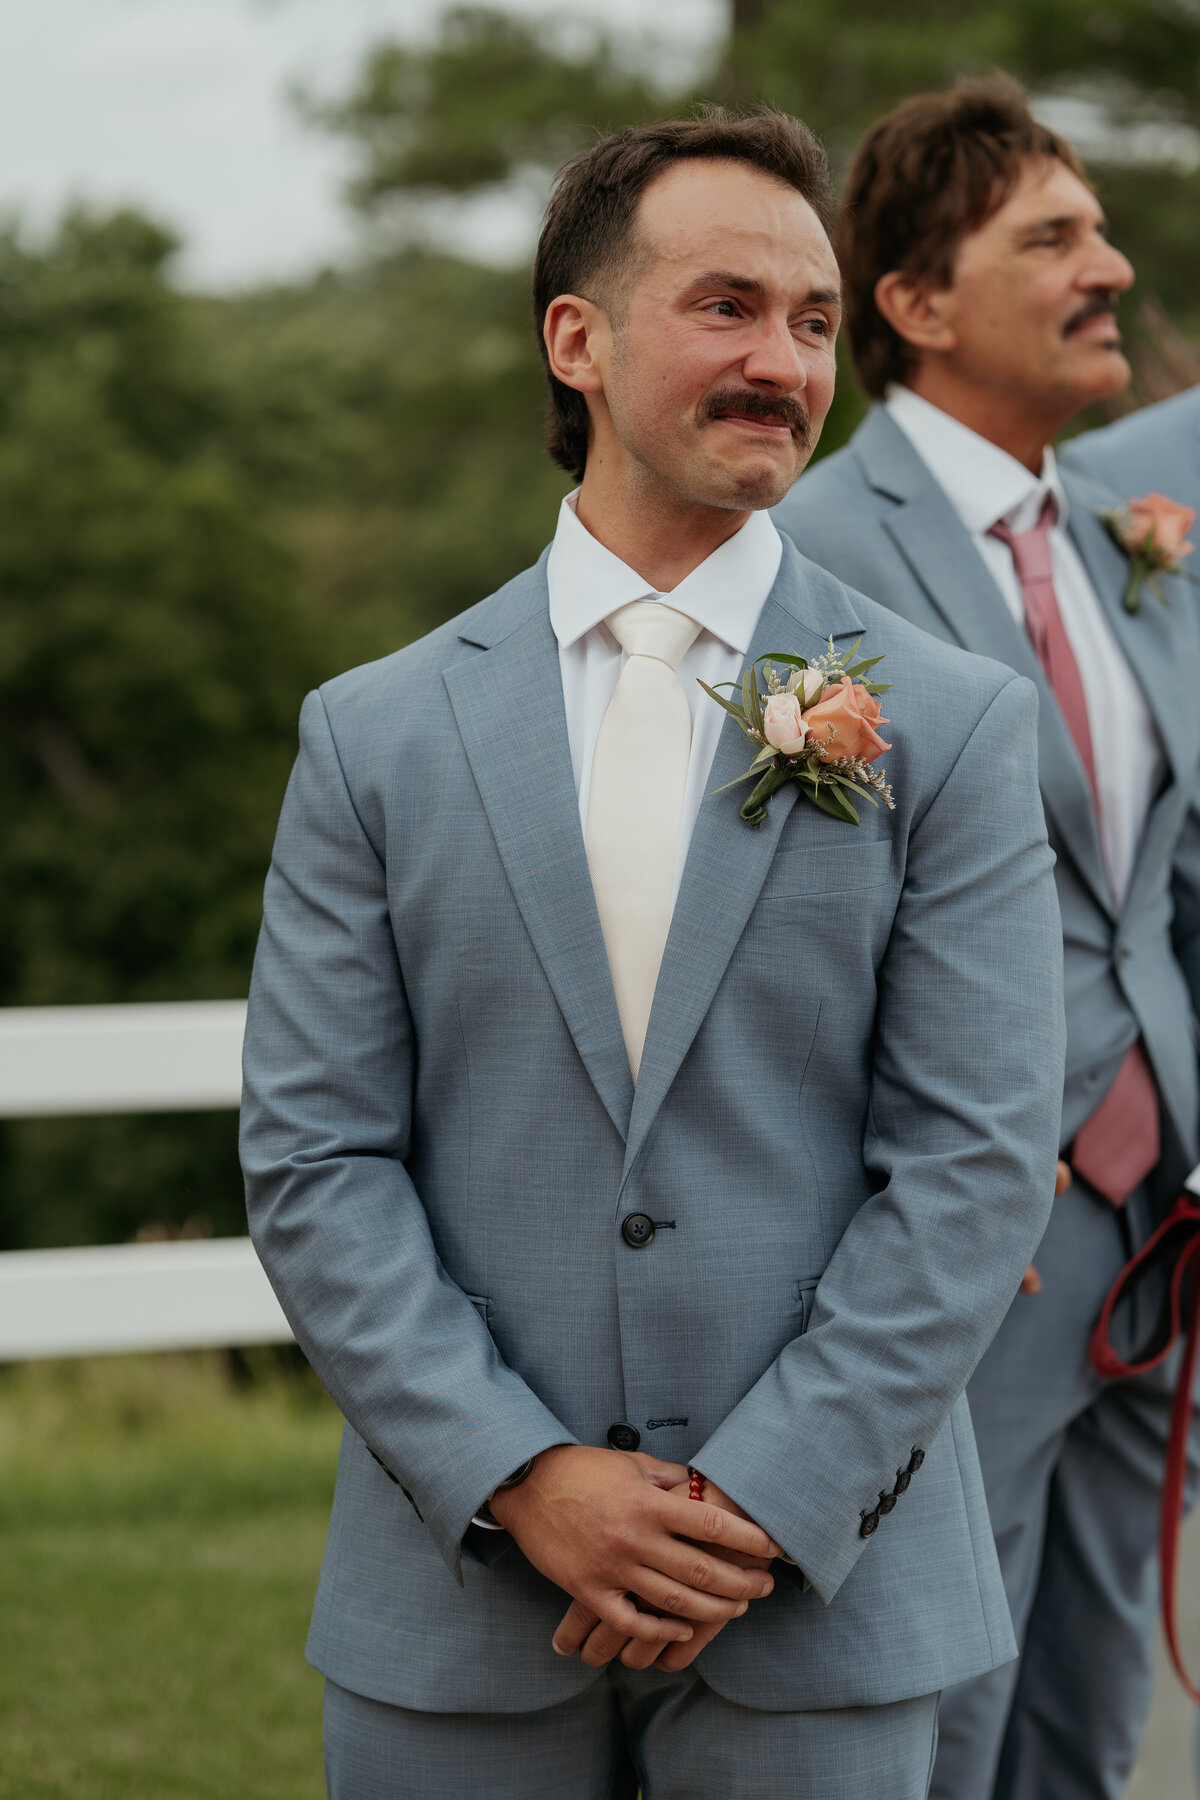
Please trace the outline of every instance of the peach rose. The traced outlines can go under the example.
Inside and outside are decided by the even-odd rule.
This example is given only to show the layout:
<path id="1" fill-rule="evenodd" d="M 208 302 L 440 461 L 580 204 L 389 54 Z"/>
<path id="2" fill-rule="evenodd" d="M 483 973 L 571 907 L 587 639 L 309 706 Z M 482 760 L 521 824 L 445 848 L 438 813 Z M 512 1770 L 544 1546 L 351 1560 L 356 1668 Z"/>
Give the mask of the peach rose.
<path id="1" fill-rule="evenodd" d="M 1127 507 L 1128 525 L 1127 550 L 1135 554 L 1140 551 L 1156 552 L 1173 564 L 1195 548 L 1186 537 L 1195 520 L 1195 509 L 1175 502 L 1160 493 L 1152 492 L 1139 499 L 1130 500 Z"/>
<path id="2" fill-rule="evenodd" d="M 764 707 L 764 735 L 768 743 L 785 755 L 798 755 L 804 748 L 809 729 L 802 718 L 801 702 L 795 694 L 785 692 L 769 696 Z"/>
<path id="3" fill-rule="evenodd" d="M 848 676 L 843 676 L 839 685 L 828 689 L 823 698 L 802 716 L 823 760 L 858 759 L 867 762 L 875 760 L 892 746 L 881 738 L 875 727 L 888 722 L 882 715 L 878 701 L 860 685 L 855 685 Z"/>

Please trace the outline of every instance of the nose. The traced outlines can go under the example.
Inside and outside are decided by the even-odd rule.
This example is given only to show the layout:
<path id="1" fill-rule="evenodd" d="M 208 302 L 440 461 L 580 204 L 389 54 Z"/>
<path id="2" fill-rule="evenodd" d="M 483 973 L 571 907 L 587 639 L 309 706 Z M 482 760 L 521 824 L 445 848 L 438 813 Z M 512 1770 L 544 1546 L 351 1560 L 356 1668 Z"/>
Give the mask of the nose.
<path id="1" fill-rule="evenodd" d="M 758 321 L 752 345 L 742 364 L 743 377 L 752 384 L 769 387 L 787 395 L 807 386 L 807 371 L 786 316 L 762 316 Z"/>
<path id="2" fill-rule="evenodd" d="M 1127 291 L 1134 283 L 1136 277 L 1133 266 L 1123 253 L 1105 240 L 1101 240 L 1088 266 L 1084 285 L 1091 289 L 1107 289 L 1120 293 Z"/>

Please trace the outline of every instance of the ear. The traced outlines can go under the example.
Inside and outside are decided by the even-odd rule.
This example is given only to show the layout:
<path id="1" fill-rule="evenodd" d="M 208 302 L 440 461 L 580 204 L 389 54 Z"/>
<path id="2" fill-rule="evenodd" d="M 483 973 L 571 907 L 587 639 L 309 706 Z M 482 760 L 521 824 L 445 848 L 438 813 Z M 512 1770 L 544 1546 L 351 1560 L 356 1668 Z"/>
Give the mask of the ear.
<path id="1" fill-rule="evenodd" d="M 607 315 L 594 303 L 579 296 L 567 294 L 556 297 L 547 308 L 543 324 L 543 336 L 552 373 L 565 385 L 583 393 L 599 393 L 604 390 L 601 368 L 611 337 Z"/>
<path id="2" fill-rule="evenodd" d="M 899 271 L 893 271 L 881 277 L 875 286 L 874 297 L 878 311 L 895 332 L 916 350 L 946 352 L 956 348 L 957 336 L 953 321 L 954 305 L 952 288 L 931 289 L 917 278 Z"/>

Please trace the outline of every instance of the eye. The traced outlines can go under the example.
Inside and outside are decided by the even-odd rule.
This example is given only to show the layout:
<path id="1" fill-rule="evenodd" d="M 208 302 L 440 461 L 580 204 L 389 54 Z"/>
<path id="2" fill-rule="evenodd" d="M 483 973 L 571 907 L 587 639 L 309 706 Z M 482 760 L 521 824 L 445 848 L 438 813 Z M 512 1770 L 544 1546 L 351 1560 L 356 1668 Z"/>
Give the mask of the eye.
<path id="1" fill-rule="evenodd" d="M 707 304 L 706 310 L 725 318 L 737 318 L 739 310 L 737 303 L 729 298 L 722 298 Z"/>

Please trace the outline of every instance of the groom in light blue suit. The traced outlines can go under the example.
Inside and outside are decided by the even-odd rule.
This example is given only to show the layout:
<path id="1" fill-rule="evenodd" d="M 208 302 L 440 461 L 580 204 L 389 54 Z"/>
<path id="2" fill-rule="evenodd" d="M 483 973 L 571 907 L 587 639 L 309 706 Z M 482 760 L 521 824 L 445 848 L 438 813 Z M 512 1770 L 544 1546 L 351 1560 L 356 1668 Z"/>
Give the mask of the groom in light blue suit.
<path id="1" fill-rule="evenodd" d="M 271 866 L 247 1031 L 243 1147 L 252 1235 L 300 1342 L 348 1421 L 308 1655 L 326 1677 L 326 1771 L 332 1800 L 428 1800 L 429 1796 L 651 1800 L 922 1800 L 929 1782 L 938 1689 L 1014 1653 L 962 1387 L 1006 1310 L 1045 1223 L 1053 1188 L 1063 1047 L 1057 904 L 1032 758 L 1037 700 L 1027 679 L 931 640 L 795 554 L 765 514 L 805 462 L 831 401 L 839 301 L 824 156 L 800 123 L 767 113 L 643 127 L 597 144 L 563 173 L 539 247 L 534 300 L 552 392 L 552 453 L 581 480 L 540 563 L 427 639 L 310 695 Z M 886 679 L 887 772 L 895 808 L 862 806 L 861 826 L 819 810 L 789 781 L 755 830 L 738 816 L 752 747 L 703 692 L 766 653 L 846 656 L 859 639 Z M 858 700 L 842 691 L 840 752 L 878 755 Z"/>
<path id="2" fill-rule="evenodd" d="M 1070 147 L 1032 119 L 1016 84 L 994 79 L 911 100 L 878 124 L 861 146 L 848 179 L 841 247 L 855 365 L 876 403 L 850 444 L 804 477 L 775 514 L 805 553 L 921 628 L 1026 674 L 1041 690 L 1036 758 L 1056 869 L 1064 936 L 1068 1044 L 1061 1141 L 1075 1180 L 1058 1199 L 1035 1268 L 967 1389 L 1021 1662 L 958 1686 L 944 1697 L 933 1794 L 940 1800 L 1113 1800 L 1124 1791 L 1148 1707 L 1153 1660 L 1158 1512 L 1175 1361 L 1137 1380 L 1105 1382 L 1088 1365 L 1088 1340 L 1110 1283 L 1158 1222 L 1197 1157 L 1200 976 L 1200 634 L 1194 596 L 1180 580 L 1167 581 L 1168 607 L 1147 595 L 1135 617 L 1121 605 L 1129 567 L 1100 518 L 1124 496 L 1057 464 L 1049 442 L 1074 413 L 1127 383 L 1115 309 L 1133 271 L 1106 239 L 1102 212 Z"/>

